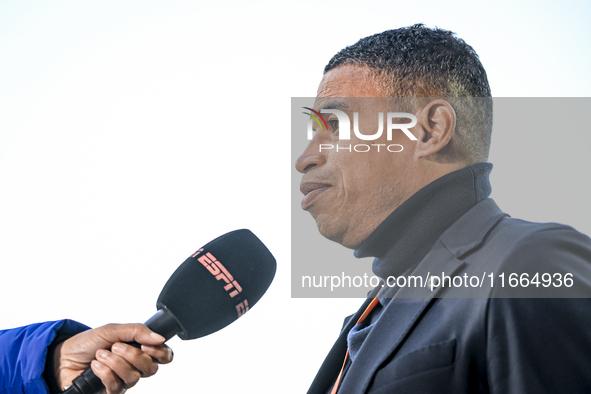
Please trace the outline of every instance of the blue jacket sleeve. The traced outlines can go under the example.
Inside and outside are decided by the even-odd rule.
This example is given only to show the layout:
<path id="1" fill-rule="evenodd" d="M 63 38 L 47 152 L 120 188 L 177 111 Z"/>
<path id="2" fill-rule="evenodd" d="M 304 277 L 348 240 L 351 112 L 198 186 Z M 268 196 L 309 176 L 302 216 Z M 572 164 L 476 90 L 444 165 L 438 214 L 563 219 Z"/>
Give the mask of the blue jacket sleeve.
<path id="1" fill-rule="evenodd" d="M 58 335 L 74 335 L 90 328 L 71 320 L 50 321 L 17 328 L 0 331 L 0 394 L 49 394 L 48 386 L 42 376 L 45 368 L 47 349 Z"/>

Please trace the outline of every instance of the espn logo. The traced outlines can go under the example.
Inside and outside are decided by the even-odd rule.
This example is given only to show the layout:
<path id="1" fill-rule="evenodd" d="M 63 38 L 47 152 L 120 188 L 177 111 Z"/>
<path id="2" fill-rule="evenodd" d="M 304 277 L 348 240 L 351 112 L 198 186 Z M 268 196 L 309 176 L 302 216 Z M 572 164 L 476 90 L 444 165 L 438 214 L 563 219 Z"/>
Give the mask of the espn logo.
<path id="1" fill-rule="evenodd" d="M 199 257 L 198 260 L 218 281 L 223 280 L 226 284 L 224 288 L 232 298 L 242 292 L 242 288 L 220 261 L 208 251 L 206 254 Z M 246 299 L 237 305 L 236 306 L 237 316 L 240 317 L 246 313 L 249 309 L 248 301 Z M 201 248 L 190 257 L 195 258 L 205 249 Z"/>
<path id="2" fill-rule="evenodd" d="M 226 284 L 223 288 L 230 293 L 229 294 L 232 298 L 239 294 L 242 290 L 241 286 L 238 283 L 222 264 L 222 263 L 215 258 L 211 253 L 207 252 L 206 254 L 199 257 L 198 260 L 203 266 L 207 268 L 210 273 L 218 280 L 223 280 Z"/>

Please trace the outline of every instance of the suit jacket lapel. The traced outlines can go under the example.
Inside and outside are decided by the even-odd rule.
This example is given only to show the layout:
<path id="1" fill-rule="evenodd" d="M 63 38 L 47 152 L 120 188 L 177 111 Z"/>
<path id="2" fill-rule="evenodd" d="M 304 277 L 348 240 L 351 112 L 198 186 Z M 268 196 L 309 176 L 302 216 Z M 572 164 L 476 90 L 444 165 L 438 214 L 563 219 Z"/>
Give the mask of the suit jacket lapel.
<path id="1" fill-rule="evenodd" d="M 407 287 L 401 288 L 385 309 L 368 336 L 343 380 L 340 392 L 345 393 L 363 393 L 367 388 L 375 372 L 391 355 L 395 353 L 428 307 L 442 290 L 441 286 L 432 290 L 428 287 L 415 288 Z M 464 263 L 456 259 L 441 245 L 432 250 L 419 266 L 411 275 L 419 275 L 425 279 L 428 273 L 440 275 L 443 271 L 445 275 L 451 276 L 460 271 Z"/>
<path id="2" fill-rule="evenodd" d="M 390 357 L 397 352 L 401 345 L 427 310 L 444 289 L 440 286 L 431 290 L 429 281 L 425 280 L 424 287 L 402 287 L 388 305 L 372 329 L 344 378 L 339 393 L 365 393 L 376 370 Z M 480 247 L 487 235 L 506 214 L 502 213 L 492 199 L 485 199 L 469 211 L 445 231 L 428 254 L 411 274 L 426 279 L 427 277 L 444 275 L 452 277 L 460 272 L 466 264 L 458 258 Z"/>

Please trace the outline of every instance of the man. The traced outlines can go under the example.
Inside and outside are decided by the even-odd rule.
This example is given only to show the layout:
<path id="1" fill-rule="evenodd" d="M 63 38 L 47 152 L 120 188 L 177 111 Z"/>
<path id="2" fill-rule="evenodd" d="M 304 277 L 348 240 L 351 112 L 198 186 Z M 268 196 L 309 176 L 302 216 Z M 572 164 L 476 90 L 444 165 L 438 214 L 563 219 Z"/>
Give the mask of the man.
<path id="1" fill-rule="evenodd" d="M 147 377 L 155 374 L 159 364 L 172 362 L 172 351 L 164 344 L 164 338 L 153 332 L 143 324 L 111 324 L 93 329 L 71 320 L 60 321 L 39 323 L 13 329 L 0 331 L 0 391 L 7 394 L 18 393 L 38 394 L 47 393 L 59 393 L 71 384 L 73 380 L 89 367 L 104 384 L 107 394 L 118 394 L 135 385 L 141 377 Z M 142 345 L 140 350 L 125 343 L 134 341 Z"/>
<path id="2" fill-rule="evenodd" d="M 328 64 L 318 90 L 314 111 L 326 121 L 325 127 L 319 122 L 315 135 L 295 166 L 301 173 L 302 208 L 310 212 L 323 236 L 355 251 L 356 257 L 375 257 L 372 270 L 387 285 L 374 290 L 359 311 L 349 319 L 310 387 L 309 393 L 411 393 L 488 392 L 497 393 L 588 392 L 591 385 L 591 303 L 588 298 L 591 280 L 591 240 L 569 227 L 556 224 L 536 224 L 510 218 L 488 197 L 491 191 L 488 175 L 492 167 L 487 161 L 492 125 L 492 103 L 486 73 L 473 49 L 448 31 L 416 25 L 372 35 L 337 53 Z M 383 133 L 384 114 L 394 112 L 393 117 L 415 116 L 406 133 L 400 123 L 397 132 Z M 373 147 L 392 145 L 403 147 L 395 153 L 376 149 L 360 152 L 350 148 L 366 144 L 370 135 L 376 136 Z M 430 278 L 429 286 L 397 287 L 389 278 Z M 500 279 L 530 278 L 538 284 L 500 287 Z M 341 127 L 338 110 L 357 120 L 355 133 Z M 487 285 L 468 289 L 454 281 L 476 277 Z"/>

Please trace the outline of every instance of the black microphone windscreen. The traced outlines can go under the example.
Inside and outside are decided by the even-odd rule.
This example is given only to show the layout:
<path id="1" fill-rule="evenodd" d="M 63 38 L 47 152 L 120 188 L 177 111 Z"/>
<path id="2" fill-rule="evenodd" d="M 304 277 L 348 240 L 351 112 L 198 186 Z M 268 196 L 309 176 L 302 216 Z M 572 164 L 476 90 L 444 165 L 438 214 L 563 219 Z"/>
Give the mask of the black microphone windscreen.
<path id="1" fill-rule="evenodd" d="M 243 229 L 230 232 L 215 239 L 201 248 L 186 260 L 173 274 L 165 285 L 157 301 L 157 309 L 166 308 L 173 313 L 182 327 L 182 331 L 177 335 L 182 339 L 196 339 L 220 330 L 240 317 L 260 299 L 266 291 L 274 277 L 276 269 L 276 261 L 264 244 L 249 230 Z"/>

